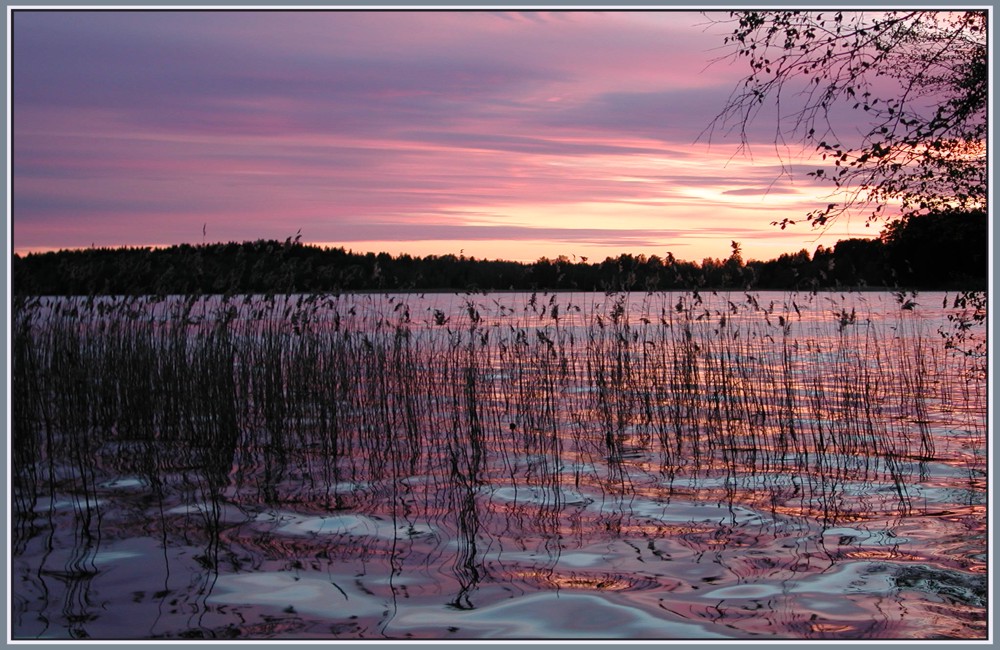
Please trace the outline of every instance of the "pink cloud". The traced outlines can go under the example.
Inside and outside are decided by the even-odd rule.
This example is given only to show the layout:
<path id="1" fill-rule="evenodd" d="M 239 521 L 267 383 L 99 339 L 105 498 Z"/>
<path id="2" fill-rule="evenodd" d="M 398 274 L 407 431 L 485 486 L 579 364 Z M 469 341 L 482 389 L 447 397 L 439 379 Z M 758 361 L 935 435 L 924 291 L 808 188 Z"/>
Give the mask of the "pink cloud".
<path id="1" fill-rule="evenodd" d="M 771 155 L 752 161 L 731 158 L 731 145 L 695 142 L 734 83 L 734 72 L 708 63 L 722 38 L 697 26 L 703 17 L 686 13 L 564 12 L 497 15 L 487 12 L 206 12 L 17 12 L 14 23 L 14 249 L 198 241 L 204 224 L 217 240 L 283 237 L 301 228 L 306 240 L 328 242 L 490 242 L 498 252 L 516 249 L 519 242 L 586 245 L 591 251 L 658 252 L 671 242 L 690 250 L 691 257 L 723 254 L 735 232 L 748 240 L 790 243 L 793 237 L 769 226 L 780 214 L 798 216 L 810 208 L 822 191 L 805 177 L 770 186 L 782 173 Z M 754 189 L 772 186 L 767 196 Z"/>

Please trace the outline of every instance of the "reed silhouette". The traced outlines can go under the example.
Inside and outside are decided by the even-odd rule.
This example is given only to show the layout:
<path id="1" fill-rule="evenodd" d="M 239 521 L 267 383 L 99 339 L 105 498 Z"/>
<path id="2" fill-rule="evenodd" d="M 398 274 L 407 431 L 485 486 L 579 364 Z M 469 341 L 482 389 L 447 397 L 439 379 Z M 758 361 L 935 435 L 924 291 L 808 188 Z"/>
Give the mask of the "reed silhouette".
<path id="1" fill-rule="evenodd" d="M 27 593 L 46 592 L 53 562 L 62 562 L 65 634 L 82 638 L 100 626 L 86 596 L 101 568 L 95 559 L 109 538 L 150 537 L 163 549 L 165 573 L 190 572 L 188 592 L 165 586 L 158 607 L 196 613 L 161 634 L 225 638 L 249 631 L 216 606 L 218 577 L 277 569 L 303 575 L 386 564 L 390 579 L 355 596 L 382 599 L 398 614 L 415 591 L 465 613 L 496 604 L 503 593 L 569 589 L 608 592 L 722 585 L 670 576 L 666 555 L 700 558 L 713 553 L 727 575 L 780 582 L 823 573 L 846 556 L 813 542 L 793 555 L 758 557 L 747 550 L 774 542 L 779 519 L 820 531 L 932 515 L 926 496 L 934 481 L 945 480 L 968 501 L 954 506 L 974 518 L 985 494 L 985 402 L 983 380 L 967 370 L 976 360 L 942 345 L 914 309 L 868 311 L 864 295 L 671 294 L 341 295 L 18 299 L 13 310 L 13 555 L 33 573 Z M 595 545 L 628 546 L 667 573 L 636 574 L 565 569 L 565 550 Z M 768 620 L 803 638 L 892 635 L 902 629 L 897 622 L 864 622 L 839 631 L 808 625 L 808 617 L 784 601 Z M 336 634 L 393 636 L 396 613 L 378 621 L 342 620 Z M 295 607 L 274 619 L 274 630 L 323 637 Z M 697 618 L 760 633 L 748 616 L 722 606 Z M 57 560 L 51 553 L 63 523 L 71 524 L 73 556 Z M 25 618 L 37 605 L 20 602 L 15 633 L 44 634 Z M 111 483 L 133 476 L 142 493 L 123 496 Z M 722 508 L 713 525 L 697 524 L 697 508 Z M 410 586 L 413 574 L 437 576 L 432 585 Z M 955 468 L 947 478 L 928 479 L 935 465 Z M 970 522 L 972 550 L 986 529 Z M 333 582 L 346 596 L 351 585 L 339 578 Z"/>

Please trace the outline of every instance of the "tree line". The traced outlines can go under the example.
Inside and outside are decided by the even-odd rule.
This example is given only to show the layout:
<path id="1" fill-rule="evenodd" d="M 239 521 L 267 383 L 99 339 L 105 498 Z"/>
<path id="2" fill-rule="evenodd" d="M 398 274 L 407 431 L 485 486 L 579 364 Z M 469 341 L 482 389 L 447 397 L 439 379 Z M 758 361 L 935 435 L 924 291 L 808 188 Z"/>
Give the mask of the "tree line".
<path id="1" fill-rule="evenodd" d="M 12 284 L 15 295 L 129 295 L 218 294 L 433 290 L 476 291 L 517 290 L 564 290 L 587 291 L 727 289 L 800 290 L 887 288 L 983 290 L 987 287 L 988 251 L 988 225 L 985 211 L 919 214 L 888 225 L 877 239 L 844 239 L 832 247 L 801 251 L 766 261 L 744 260 L 739 242 L 732 242 L 728 256 L 695 262 L 678 260 L 669 252 L 663 256 L 623 254 L 597 262 L 562 255 L 526 263 L 451 255 L 411 256 L 353 252 L 341 247 L 319 247 L 301 243 L 300 238 L 195 245 L 183 244 L 169 247 L 94 248 L 12 256 Z"/>

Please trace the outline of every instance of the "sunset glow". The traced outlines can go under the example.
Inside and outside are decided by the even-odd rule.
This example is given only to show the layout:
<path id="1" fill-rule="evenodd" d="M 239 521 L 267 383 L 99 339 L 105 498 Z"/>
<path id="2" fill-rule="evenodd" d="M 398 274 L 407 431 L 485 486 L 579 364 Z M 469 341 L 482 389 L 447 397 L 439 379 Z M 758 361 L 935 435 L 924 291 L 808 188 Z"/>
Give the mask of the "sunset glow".
<path id="1" fill-rule="evenodd" d="M 601 259 L 623 253 L 665 255 L 691 260 L 727 256 L 731 240 L 740 240 L 746 258 L 767 259 L 847 238 L 877 235 L 878 227 L 845 220 L 822 234 L 803 225 L 782 230 L 770 224 L 786 218 L 796 220 L 827 203 L 829 188 L 805 175 L 814 165 L 811 151 L 775 150 L 774 123 L 762 118 L 748 153 L 738 153 L 736 137 L 703 133 L 745 70 L 715 60 L 726 31 L 700 12 L 261 11 L 16 11 L 13 15 L 13 248 L 16 253 L 83 247 L 149 246 L 303 236 L 301 241 L 365 252 L 448 254 L 527 261 L 562 255 Z"/>

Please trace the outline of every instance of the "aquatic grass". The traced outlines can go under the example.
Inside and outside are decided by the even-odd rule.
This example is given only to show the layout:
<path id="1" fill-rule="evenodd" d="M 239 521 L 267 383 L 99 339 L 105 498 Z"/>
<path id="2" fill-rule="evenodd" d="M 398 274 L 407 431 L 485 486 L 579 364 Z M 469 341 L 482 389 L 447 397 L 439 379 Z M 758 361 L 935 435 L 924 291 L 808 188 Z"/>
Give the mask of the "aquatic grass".
<path id="1" fill-rule="evenodd" d="M 583 306 L 573 294 L 532 294 L 519 308 L 480 294 L 437 296 L 421 315 L 406 295 L 230 297 L 24 301 L 15 305 L 14 388 L 18 397 L 13 415 L 21 498 L 32 499 L 28 486 L 70 479 L 83 493 L 94 494 L 101 460 L 134 471 L 160 487 L 165 473 L 180 472 L 194 499 L 224 493 L 252 502 L 312 501 L 322 492 L 332 508 L 345 508 L 393 491 L 396 479 L 424 476 L 426 492 L 436 485 L 510 483 L 544 488 L 559 496 L 565 488 L 593 487 L 609 494 L 627 492 L 639 477 L 724 476 L 731 483 L 775 486 L 775 504 L 787 499 L 779 477 L 792 474 L 817 495 L 824 514 L 845 510 L 827 497 L 853 482 L 888 481 L 902 510 L 910 507 L 907 484 L 914 465 L 936 455 L 930 402 L 981 404 L 977 387 L 941 377 L 955 361 L 913 325 L 910 310 L 891 323 L 875 323 L 862 305 L 818 295 L 794 295 L 763 305 L 753 293 L 706 297 L 691 294 L 606 294 Z M 98 513 L 90 498 L 78 502 L 84 531 Z M 968 407 L 968 426 L 982 431 L 976 408 Z M 370 482 L 368 492 L 337 487 L 345 483 Z"/>
<path id="2" fill-rule="evenodd" d="M 98 547 L 137 528 L 156 539 L 172 574 L 188 576 L 175 564 L 194 563 L 189 592 L 170 595 L 197 628 L 222 636 L 209 595 L 220 575 L 243 572 L 364 572 L 366 566 L 385 566 L 389 576 L 371 590 L 392 609 L 414 596 L 469 611 L 529 589 L 600 589 L 609 585 L 659 585 L 670 553 L 704 554 L 695 581 L 716 567 L 748 582 L 763 574 L 793 580 L 826 571 L 852 553 L 885 553 L 890 563 L 911 562 L 894 550 L 827 541 L 826 530 L 894 527 L 909 516 L 936 516 L 941 464 L 948 464 L 948 489 L 968 489 L 954 513 L 973 529 L 985 489 L 986 386 L 962 370 L 976 361 L 943 347 L 912 310 L 888 308 L 858 294 L 688 293 L 225 296 L 24 300 L 16 303 L 12 321 L 14 553 L 28 555 L 51 540 L 42 563 L 73 583 L 69 614 L 84 621 Z M 643 569 L 630 583 L 617 568 L 576 569 L 574 552 L 597 544 L 614 556 L 634 552 Z M 775 540 L 779 529 L 802 543 L 768 562 L 746 550 Z M 48 572 L 23 577 L 42 592 L 55 587 Z M 76 539 L 76 556 L 57 555 L 63 532 Z M 141 487 L 115 488 L 110 477 L 135 479 Z M 391 615 L 377 628 L 392 635 Z"/>

